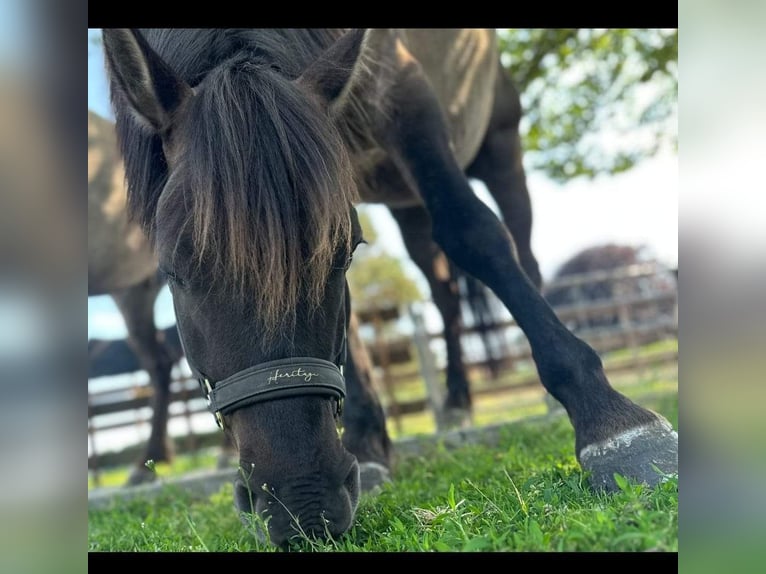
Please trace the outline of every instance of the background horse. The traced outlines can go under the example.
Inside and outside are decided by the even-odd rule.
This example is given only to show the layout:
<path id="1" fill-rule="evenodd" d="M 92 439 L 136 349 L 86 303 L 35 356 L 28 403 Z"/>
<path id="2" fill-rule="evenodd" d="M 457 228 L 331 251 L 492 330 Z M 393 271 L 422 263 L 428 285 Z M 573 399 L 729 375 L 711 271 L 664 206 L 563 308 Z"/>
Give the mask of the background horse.
<path id="1" fill-rule="evenodd" d="M 506 185 L 510 129 L 498 99 L 500 64 L 493 32 L 481 30 L 254 30 L 104 30 L 104 38 L 119 137 L 128 172 L 129 204 L 153 239 L 161 267 L 170 279 L 179 330 L 190 365 L 206 387 L 216 418 L 238 447 L 242 477 L 235 485 L 236 506 L 267 518 L 270 541 L 287 544 L 298 522 L 303 533 L 322 537 L 339 535 L 351 527 L 359 495 L 359 463 L 336 433 L 346 393 L 346 409 L 359 409 L 350 392 L 359 382 L 342 374 L 351 306 L 344 274 L 362 237 L 353 203 L 361 200 L 385 203 L 416 221 L 453 262 L 492 289 L 527 336 L 543 385 L 566 409 L 575 431 L 575 454 L 596 485 L 616 488 L 613 472 L 653 484 L 661 480 L 653 465 L 669 473 L 677 470 L 677 436 L 667 421 L 628 400 L 609 385 L 597 353 L 563 326 L 526 273 L 531 252 L 474 194 L 465 175 L 470 168 L 499 174 L 497 186 Z"/>
<path id="2" fill-rule="evenodd" d="M 152 478 L 153 474 L 144 465 L 145 460 L 170 461 L 172 451 L 167 436 L 167 425 L 170 390 L 171 369 L 174 361 L 164 344 L 162 332 L 157 330 L 154 319 L 154 302 L 165 282 L 158 272 L 156 257 L 144 233 L 137 224 L 129 222 L 127 215 L 125 176 L 112 123 L 88 110 L 88 296 L 111 294 L 127 326 L 129 343 L 135 352 L 142 369 L 147 372 L 153 389 L 151 430 L 145 449 L 129 477 L 128 483 L 139 483 Z"/>

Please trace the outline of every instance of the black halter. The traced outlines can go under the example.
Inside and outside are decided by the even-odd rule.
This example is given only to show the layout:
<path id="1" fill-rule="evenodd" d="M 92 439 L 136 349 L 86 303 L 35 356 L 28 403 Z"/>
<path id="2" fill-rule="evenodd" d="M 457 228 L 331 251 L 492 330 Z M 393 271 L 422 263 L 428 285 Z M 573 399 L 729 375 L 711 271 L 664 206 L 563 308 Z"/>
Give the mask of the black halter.
<path id="1" fill-rule="evenodd" d="M 294 357 L 270 361 L 246 368 L 220 381 L 213 382 L 198 369 L 188 354 L 180 324 L 176 322 L 182 347 L 193 376 L 198 379 L 205 398 L 218 426 L 223 429 L 223 416 L 245 406 L 266 401 L 302 395 L 324 395 L 336 398 L 336 419 L 340 421 L 346 390 L 343 369 L 346 360 L 347 348 L 347 337 L 345 323 L 341 348 L 335 362 L 309 357 Z M 178 315 L 174 300 L 174 309 Z"/>

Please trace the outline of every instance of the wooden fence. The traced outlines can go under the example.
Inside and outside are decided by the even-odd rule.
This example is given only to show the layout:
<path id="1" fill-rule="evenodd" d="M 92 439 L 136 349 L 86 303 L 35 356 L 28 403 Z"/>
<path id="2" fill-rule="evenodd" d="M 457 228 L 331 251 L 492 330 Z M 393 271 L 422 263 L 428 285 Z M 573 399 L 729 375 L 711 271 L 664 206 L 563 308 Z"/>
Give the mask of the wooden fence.
<path id="1" fill-rule="evenodd" d="M 412 311 L 407 313 L 414 327 L 413 336 L 403 336 L 389 325 L 400 318 L 400 310 L 387 308 L 358 312 L 360 321 L 373 335 L 365 339 L 378 375 L 382 401 L 396 428 L 401 429 L 401 417 L 428 409 L 433 410 L 439 429 L 445 423 L 440 409 L 443 389 L 443 359 L 436 356 L 433 343 L 443 335 L 426 331 L 423 314 Z M 561 320 L 571 326 L 579 326 L 576 333 L 602 354 L 619 349 L 629 349 L 626 358 L 610 367 L 608 373 L 641 369 L 653 364 L 677 361 L 677 351 L 641 357 L 638 350 L 642 345 L 677 334 L 677 313 L 671 312 L 677 304 L 677 289 L 673 278 L 672 286 L 661 289 L 635 289 L 615 288 L 616 297 L 599 301 L 582 301 L 554 309 Z M 104 390 L 95 390 L 99 381 L 109 380 L 95 377 L 118 374 L 115 365 L 136 366 L 125 341 L 89 341 L 90 374 L 88 400 L 89 468 L 94 469 L 111 464 L 116 458 L 96 449 L 96 437 L 101 433 L 148 423 L 151 415 L 151 390 L 146 377 L 132 376 L 122 385 Z M 466 327 L 463 332 L 464 361 L 473 381 L 514 373 L 520 365 L 531 365 L 531 351 L 514 321 L 508 317 L 491 325 L 489 329 L 506 342 L 503 346 L 507 355 L 491 357 L 489 352 L 478 358 L 468 353 L 467 341 L 488 327 Z M 208 411 L 196 380 L 188 378 L 188 372 L 176 367 L 171 388 L 171 420 L 185 418 L 187 428 L 192 429 L 192 418 Z M 595 282 L 610 282 L 618 286 L 661 274 L 665 278 L 673 275 L 654 265 L 634 265 L 609 272 L 602 271 L 567 278 L 551 284 L 548 288 L 584 285 Z M 473 387 L 474 395 L 522 390 L 539 384 L 535 370 L 527 368 L 527 374 L 514 377 L 513 382 Z M 397 400 L 396 387 L 408 381 L 421 381 L 425 386 L 424 397 L 406 401 Z M 176 329 L 172 328 L 166 332 L 174 358 L 181 358 Z M 201 443 L 190 432 L 180 450 L 195 450 Z M 595 317 L 610 318 L 608 326 L 587 327 L 588 320 Z"/>

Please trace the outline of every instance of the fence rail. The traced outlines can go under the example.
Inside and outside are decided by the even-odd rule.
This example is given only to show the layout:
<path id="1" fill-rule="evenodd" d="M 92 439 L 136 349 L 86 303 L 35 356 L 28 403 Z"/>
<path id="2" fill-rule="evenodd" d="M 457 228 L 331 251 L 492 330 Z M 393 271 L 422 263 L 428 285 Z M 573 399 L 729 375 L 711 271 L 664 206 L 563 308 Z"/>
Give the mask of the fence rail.
<path id="1" fill-rule="evenodd" d="M 624 360 L 607 364 L 607 375 L 646 368 L 651 365 L 677 362 L 677 351 L 641 356 L 636 352 L 639 346 L 677 333 L 677 315 L 659 311 L 677 304 L 677 290 L 673 290 L 626 294 L 607 300 L 580 302 L 556 308 L 556 313 L 564 323 L 608 316 L 615 317 L 612 326 L 580 329 L 577 334 L 602 354 L 625 348 L 634 350 Z M 436 368 L 430 343 L 442 337 L 441 333 L 422 332 L 423 337 L 387 339 L 383 334 L 385 322 L 396 319 L 399 315 L 397 310 L 385 309 L 378 312 L 367 310 L 357 314 L 367 323 L 375 327 L 376 338 L 367 344 L 375 365 L 382 370 L 382 398 L 388 413 L 398 425 L 402 416 L 437 408 L 440 382 L 433 379 L 443 379 L 443 369 Z M 133 383 L 120 388 L 92 392 L 89 388 L 88 401 L 89 435 L 91 439 L 98 433 L 147 423 L 150 417 L 141 415 L 141 410 L 151 408 L 152 389 L 146 384 Z M 549 283 L 548 289 L 602 282 L 624 282 L 652 276 L 665 271 L 653 264 L 640 264 L 612 271 L 598 271 Z M 171 387 L 171 408 L 183 404 L 182 412 L 170 412 L 170 418 L 189 417 L 208 411 L 197 381 L 183 376 L 176 376 Z M 466 357 L 465 363 L 470 373 L 483 378 L 477 371 L 490 372 L 500 367 L 504 372 L 513 372 L 517 365 L 531 360 L 531 352 L 527 343 L 519 343 L 517 338 L 506 356 L 476 360 Z M 518 376 L 513 384 L 494 384 L 472 390 L 475 395 L 521 391 L 540 384 L 536 372 Z M 396 400 L 396 385 L 421 378 L 426 384 L 426 397 L 404 402 Z M 497 321 L 490 329 L 504 336 L 518 327 L 513 319 Z M 109 343 L 92 344 L 88 348 L 99 351 L 90 358 L 96 362 L 110 356 Z M 114 341 L 115 349 L 125 364 L 134 364 L 125 358 L 125 341 Z M 487 327 L 464 328 L 463 336 L 485 333 Z M 99 454 L 94 450 L 89 460 L 89 467 L 97 467 Z M 115 414 L 133 412 L 133 417 L 115 421 Z M 116 373 L 107 366 L 99 367 L 99 372 Z M 418 353 L 412 353 L 413 346 L 417 347 Z M 423 319 L 415 317 L 415 324 Z"/>

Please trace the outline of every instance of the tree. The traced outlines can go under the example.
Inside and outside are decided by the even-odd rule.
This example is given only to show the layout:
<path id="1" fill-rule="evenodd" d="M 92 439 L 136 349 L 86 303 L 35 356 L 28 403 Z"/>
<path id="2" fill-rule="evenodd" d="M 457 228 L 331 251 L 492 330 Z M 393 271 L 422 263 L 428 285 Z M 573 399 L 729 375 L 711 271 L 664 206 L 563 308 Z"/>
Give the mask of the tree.
<path id="1" fill-rule="evenodd" d="M 521 95 L 523 111 L 521 129 L 527 169 L 540 171 L 556 181 L 563 182 L 577 176 L 595 177 L 600 174 L 615 174 L 627 170 L 664 147 L 677 148 L 678 31 L 655 29 L 518 29 L 498 31 L 502 62 Z"/>
<path id="2" fill-rule="evenodd" d="M 606 301 L 622 297 L 646 295 L 663 292 L 676 291 L 675 282 L 670 272 L 663 271 L 663 267 L 647 248 L 641 246 L 605 244 L 584 249 L 566 261 L 558 268 L 551 286 L 545 289 L 545 298 L 553 308 L 587 302 Z M 556 280 L 596 271 L 609 271 L 642 263 L 650 263 L 658 266 L 658 272 L 654 275 L 625 278 L 618 283 L 610 279 L 580 285 L 556 286 Z M 586 322 L 575 318 L 568 325 L 575 333 L 581 329 L 617 325 L 620 321 L 618 314 L 613 309 L 597 315 L 590 315 Z M 652 313 L 668 315 L 673 312 L 673 303 L 666 302 L 651 308 Z"/>
<path id="3" fill-rule="evenodd" d="M 499 29 L 498 36 L 502 62 L 521 95 L 523 111 L 521 129 L 527 169 L 541 172 L 561 183 L 577 176 L 594 177 L 601 174 L 615 174 L 627 170 L 664 147 L 677 148 L 678 29 Z M 88 29 L 89 51 L 101 49 L 100 29 Z"/>
<path id="4" fill-rule="evenodd" d="M 354 255 L 354 259 L 347 276 L 354 304 L 360 308 L 367 308 L 392 306 L 399 307 L 417 301 L 422 301 L 424 297 L 417 285 L 404 271 L 401 260 L 383 251 L 377 241 L 378 235 L 367 212 L 360 208 L 358 212 L 366 243 L 359 246 Z"/>

